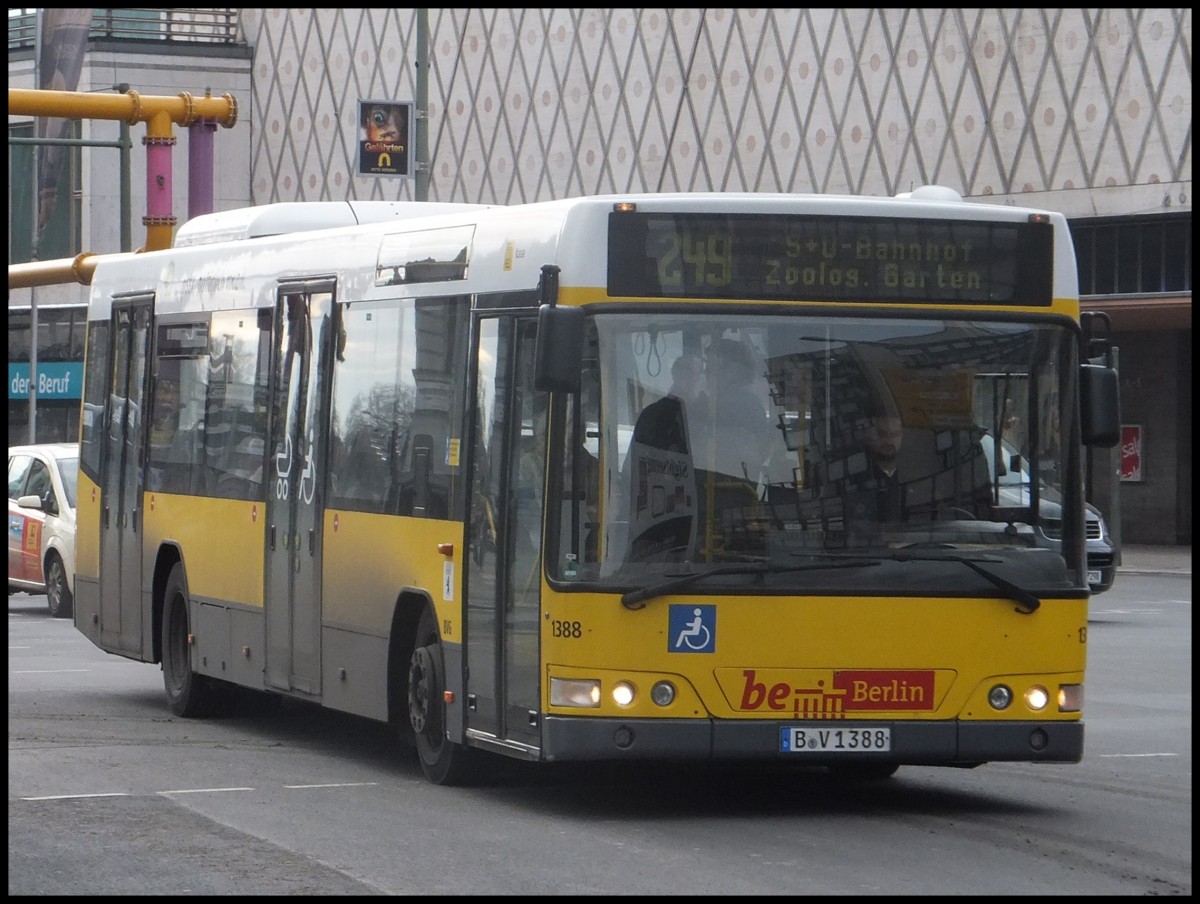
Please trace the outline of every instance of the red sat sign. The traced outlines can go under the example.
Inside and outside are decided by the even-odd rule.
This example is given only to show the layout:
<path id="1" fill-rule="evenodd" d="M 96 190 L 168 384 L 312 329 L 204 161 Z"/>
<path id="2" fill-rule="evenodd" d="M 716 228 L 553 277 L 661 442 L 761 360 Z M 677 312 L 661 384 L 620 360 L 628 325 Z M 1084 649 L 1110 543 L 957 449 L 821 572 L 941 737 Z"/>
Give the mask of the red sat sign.
<path id="1" fill-rule="evenodd" d="M 1121 425 L 1121 446 L 1120 477 L 1122 481 L 1130 481 L 1137 482 L 1143 480 L 1143 437 L 1141 425 Z"/>

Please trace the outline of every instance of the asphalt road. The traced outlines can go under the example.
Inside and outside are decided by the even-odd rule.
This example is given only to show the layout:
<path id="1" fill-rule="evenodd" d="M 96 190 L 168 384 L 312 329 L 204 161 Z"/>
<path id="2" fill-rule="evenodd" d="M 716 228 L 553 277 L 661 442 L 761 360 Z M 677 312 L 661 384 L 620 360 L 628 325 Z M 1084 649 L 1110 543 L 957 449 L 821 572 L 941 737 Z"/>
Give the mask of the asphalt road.
<path id="1" fill-rule="evenodd" d="M 158 668 L 101 653 L 66 621 L 48 618 L 43 597 L 9 598 L 9 894 L 613 894 L 897 894 L 1190 895 L 1192 890 L 1191 725 L 1191 581 L 1185 574 L 1121 575 L 1115 588 L 1091 603 L 1084 762 L 1070 765 L 989 764 L 971 771 L 908 767 L 884 783 L 845 786 L 823 773 L 739 768 L 514 767 L 475 788 L 440 788 L 427 784 L 411 756 L 398 750 L 386 726 L 297 704 L 263 714 L 247 703 L 227 719 L 178 720 L 166 709 Z"/>

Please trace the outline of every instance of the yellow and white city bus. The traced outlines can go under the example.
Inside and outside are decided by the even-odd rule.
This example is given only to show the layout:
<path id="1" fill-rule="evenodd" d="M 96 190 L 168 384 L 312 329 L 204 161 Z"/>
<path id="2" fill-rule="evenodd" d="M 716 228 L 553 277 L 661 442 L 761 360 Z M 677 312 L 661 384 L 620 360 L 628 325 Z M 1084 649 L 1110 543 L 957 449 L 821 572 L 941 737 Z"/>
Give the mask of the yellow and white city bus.
<path id="1" fill-rule="evenodd" d="M 81 435 L 75 625 L 102 650 L 162 666 L 169 708 L 181 717 L 219 713 L 230 684 L 395 724 L 434 783 L 469 781 L 489 753 L 531 761 L 736 760 L 820 766 L 845 775 L 888 776 L 901 764 L 974 766 L 990 761 L 1077 762 L 1082 755 L 1087 620 L 1083 448 L 1117 441 L 1117 373 L 1103 358 L 1108 333 L 1079 310 L 1075 259 L 1065 218 L 1056 213 L 969 202 L 935 185 L 895 198 L 699 193 L 587 197 L 515 206 L 356 202 L 281 204 L 202 216 L 182 226 L 172 249 L 101 259 L 91 286 Z"/>

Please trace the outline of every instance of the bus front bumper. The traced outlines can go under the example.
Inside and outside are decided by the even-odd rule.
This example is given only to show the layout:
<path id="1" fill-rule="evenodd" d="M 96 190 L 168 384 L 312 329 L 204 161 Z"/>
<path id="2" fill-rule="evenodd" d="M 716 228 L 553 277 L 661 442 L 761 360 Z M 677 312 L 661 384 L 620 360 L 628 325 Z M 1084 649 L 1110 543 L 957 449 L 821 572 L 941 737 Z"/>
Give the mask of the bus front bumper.
<path id="1" fill-rule="evenodd" d="M 632 720 L 546 716 L 543 723 L 542 759 L 548 761 L 681 759 L 686 760 L 742 760 L 761 759 L 817 765 L 862 761 L 920 765 L 972 766 L 991 761 L 1057 762 L 1074 763 L 1082 759 L 1084 731 L 1083 721 L 1034 722 L 1030 721 L 958 721 L 898 722 L 890 721 L 738 722 L 718 720 Z M 812 732 L 865 727 L 890 729 L 890 751 L 781 752 L 781 735 L 784 728 L 803 728 Z"/>

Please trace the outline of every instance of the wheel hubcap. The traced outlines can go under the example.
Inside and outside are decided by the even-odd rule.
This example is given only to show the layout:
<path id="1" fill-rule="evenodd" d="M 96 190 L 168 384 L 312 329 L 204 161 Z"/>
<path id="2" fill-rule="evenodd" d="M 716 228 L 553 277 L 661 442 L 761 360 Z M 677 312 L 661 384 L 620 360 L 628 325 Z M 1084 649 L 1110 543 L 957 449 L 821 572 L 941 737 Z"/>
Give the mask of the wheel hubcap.
<path id="1" fill-rule="evenodd" d="M 432 729 L 434 712 L 432 708 L 433 680 L 433 664 L 427 646 L 415 649 L 410 665 L 408 688 L 409 718 L 413 729 L 419 734 L 424 734 Z"/>

